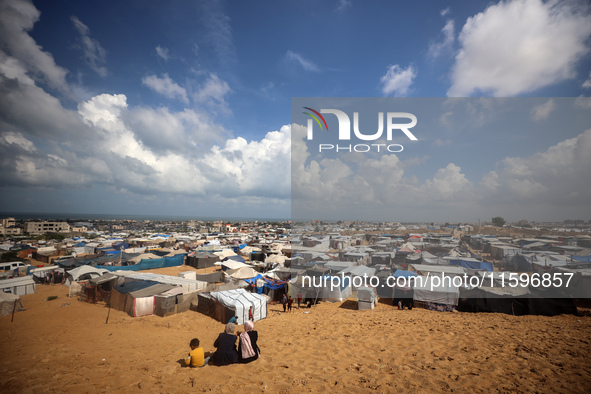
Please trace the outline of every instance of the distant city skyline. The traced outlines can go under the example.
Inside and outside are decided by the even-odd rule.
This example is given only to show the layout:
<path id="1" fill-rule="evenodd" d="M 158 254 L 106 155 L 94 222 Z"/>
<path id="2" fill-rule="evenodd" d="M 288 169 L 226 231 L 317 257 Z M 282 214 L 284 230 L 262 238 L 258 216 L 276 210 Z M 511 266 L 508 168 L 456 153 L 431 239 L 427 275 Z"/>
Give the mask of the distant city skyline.
<path id="1" fill-rule="evenodd" d="M 585 2 L 527 0 L 485 1 L 364 2 L 355 0 L 234 2 L 215 0 L 89 2 L 13 0 L 0 0 L 0 207 L 1 211 L 177 216 L 291 218 L 292 203 L 292 129 L 290 104 L 292 97 L 547 97 L 531 116 L 542 124 L 552 117 L 560 98 L 576 98 L 582 111 L 591 109 L 591 6 Z M 422 135 L 419 149 L 388 155 L 390 172 L 380 175 L 389 181 L 401 180 L 432 197 L 416 201 L 413 208 L 392 214 L 399 221 L 473 221 L 501 215 L 509 221 L 586 218 L 591 197 L 588 175 L 565 197 L 551 191 L 570 183 L 574 174 L 591 174 L 591 128 L 556 127 L 554 132 L 515 134 L 503 146 L 489 136 L 462 129 Z M 445 208 L 439 200 L 470 189 L 482 190 L 483 185 L 495 190 L 531 191 L 533 200 L 516 195 L 478 212 L 474 203 Z M 346 172 L 350 165 L 337 163 L 329 172 Z M 556 171 L 543 163 L 556 162 Z"/>

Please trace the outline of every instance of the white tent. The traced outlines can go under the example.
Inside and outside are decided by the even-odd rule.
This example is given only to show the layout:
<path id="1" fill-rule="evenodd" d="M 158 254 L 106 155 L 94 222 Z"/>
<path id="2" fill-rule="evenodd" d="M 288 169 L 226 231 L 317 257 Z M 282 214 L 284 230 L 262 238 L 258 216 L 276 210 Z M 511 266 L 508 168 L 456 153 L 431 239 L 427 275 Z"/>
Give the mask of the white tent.
<path id="1" fill-rule="evenodd" d="M 463 276 L 468 271 L 463 267 L 448 265 L 432 265 L 416 264 L 412 263 L 411 265 L 414 271 L 416 271 L 426 275 L 428 273 L 431 275 L 435 275 L 439 276 L 443 273 L 447 276 Z"/>
<path id="2" fill-rule="evenodd" d="M 229 270 L 234 270 L 245 267 L 250 267 L 249 265 L 244 263 L 232 260 L 227 260 L 222 262 L 217 262 L 213 265 L 219 265 L 225 267 Z"/>
<path id="3" fill-rule="evenodd" d="M 221 259 L 232 256 L 236 256 L 237 254 L 231 249 L 225 248 L 227 249 L 223 249 L 220 251 L 214 252 L 214 254 L 218 256 Z"/>
<path id="4" fill-rule="evenodd" d="M 333 281 L 330 275 L 313 277 L 308 277 L 304 280 L 305 275 L 300 275 L 289 282 L 289 294 L 296 300 L 297 294 L 301 292 L 304 298 L 308 298 L 317 300 L 332 301 L 343 301 L 352 295 L 351 277 L 343 276 L 337 275 Z"/>
<path id="5" fill-rule="evenodd" d="M 143 253 L 139 255 L 128 259 L 128 261 L 131 261 L 137 264 L 138 263 L 142 260 L 145 259 L 158 259 L 162 258 L 161 256 L 151 253 Z"/>
<path id="6" fill-rule="evenodd" d="M 410 281 L 414 284 L 414 300 L 419 301 L 458 306 L 459 287 L 454 286 L 450 277 L 448 276 L 446 280 L 441 281 L 441 276 L 417 276 Z"/>
<path id="7" fill-rule="evenodd" d="M 16 277 L 16 278 L 0 280 L 0 292 L 11 293 L 17 295 L 24 295 L 31 294 L 35 293 L 35 283 L 32 276 L 26 276 L 22 277 Z"/>
<path id="8" fill-rule="evenodd" d="M 253 269 L 252 267 L 247 266 L 239 268 L 235 269 L 231 269 L 223 272 L 227 275 L 235 279 L 249 279 L 254 277 L 258 275 L 258 272 Z"/>
<path id="9" fill-rule="evenodd" d="M 249 319 L 249 310 L 252 305 L 253 309 L 253 320 L 256 321 L 263 319 L 267 317 L 267 307 L 268 297 L 254 293 L 250 293 L 243 289 L 236 289 L 234 290 L 229 290 L 216 292 L 212 292 L 211 296 L 228 308 L 235 310 L 235 315 L 237 319 L 237 324 L 242 324 Z"/>
<path id="10" fill-rule="evenodd" d="M 80 276 L 87 274 L 92 278 L 100 277 L 104 274 L 109 272 L 108 270 L 94 267 L 88 265 L 84 265 L 68 271 L 67 272 L 67 277 L 64 285 L 68 286 L 70 283 L 78 280 Z"/>
<path id="11" fill-rule="evenodd" d="M 269 264 L 275 264 L 273 263 L 279 264 L 282 268 L 284 265 L 284 263 L 287 258 L 286 256 L 279 254 L 271 254 L 265 259 L 265 263 Z"/>
<path id="12" fill-rule="evenodd" d="M 247 246 L 240 250 L 239 249 L 239 253 L 243 256 L 246 256 L 253 252 L 260 252 L 261 250 L 260 248 L 249 246 Z"/>

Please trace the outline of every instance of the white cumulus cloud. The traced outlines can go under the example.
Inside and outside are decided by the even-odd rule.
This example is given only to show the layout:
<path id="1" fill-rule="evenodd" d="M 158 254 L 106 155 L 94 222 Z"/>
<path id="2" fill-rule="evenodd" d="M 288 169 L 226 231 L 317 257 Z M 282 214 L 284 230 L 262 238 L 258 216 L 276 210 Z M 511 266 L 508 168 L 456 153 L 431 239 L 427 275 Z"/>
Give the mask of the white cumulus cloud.
<path id="1" fill-rule="evenodd" d="M 166 72 L 161 78 L 155 75 L 150 75 L 142 78 L 142 83 L 157 92 L 168 98 L 173 99 L 178 99 L 185 103 L 188 103 L 188 96 L 186 90 L 178 84 L 171 79 Z"/>
<path id="2" fill-rule="evenodd" d="M 489 93 L 495 96 L 512 96 L 534 91 L 542 87 L 575 77 L 575 65 L 583 56 L 589 52 L 588 39 L 591 34 L 591 25 L 589 15 L 567 2 L 532 0 L 510 0 L 489 6 L 486 10 L 468 19 L 464 25 L 459 36 L 460 50 L 456 57 L 451 76 L 452 83 L 447 96 L 467 96 L 480 92 Z"/>
<path id="3" fill-rule="evenodd" d="M 67 70 L 57 65 L 52 55 L 42 49 L 28 33 L 39 19 L 40 13 L 30 0 L 17 1 L 4 0 L 0 2 L 0 47 L 8 55 L 17 60 L 26 67 L 28 75 L 38 81 L 44 82 L 53 88 L 67 94 L 72 93 L 66 81 Z"/>
<path id="4" fill-rule="evenodd" d="M 385 75 L 381 77 L 382 91 L 385 96 L 393 95 L 398 96 L 406 96 L 409 92 L 411 86 L 417 74 L 416 70 L 412 65 L 404 69 L 397 64 L 389 67 Z"/>
<path id="5" fill-rule="evenodd" d="M 551 112 L 555 109 L 555 105 L 553 100 L 551 99 L 546 102 L 540 105 L 535 107 L 532 111 L 532 118 L 536 121 L 540 121 L 546 119 L 547 119 Z"/>

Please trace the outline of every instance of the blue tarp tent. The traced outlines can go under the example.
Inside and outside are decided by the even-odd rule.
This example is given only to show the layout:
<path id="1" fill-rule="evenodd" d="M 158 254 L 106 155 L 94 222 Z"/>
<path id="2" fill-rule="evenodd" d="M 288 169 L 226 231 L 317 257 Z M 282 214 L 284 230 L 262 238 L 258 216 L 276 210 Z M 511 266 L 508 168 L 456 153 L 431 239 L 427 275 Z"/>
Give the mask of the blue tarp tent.
<path id="1" fill-rule="evenodd" d="M 419 276 L 414 272 L 402 270 L 396 270 L 393 275 L 395 277 L 406 277 L 406 278 L 414 276 Z"/>
<path id="2" fill-rule="evenodd" d="M 579 262 L 591 262 L 591 255 L 585 256 L 581 256 L 571 255 L 570 257 L 574 260 L 578 261 Z"/>
<path id="3" fill-rule="evenodd" d="M 96 265 L 97 268 L 103 268 L 112 271 L 122 270 L 129 271 L 134 271 L 154 269 L 161 268 L 177 266 L 183 265 L 185 256 L 186 254 L 182 253 L 171 257 L 165 257 L 157 259 L 143 259 L 138 263 L 133 265 L 125 266 L 116 266 Z"/>
<path id="4" fill-rule="evenodd" d="M 236 256 L 229 256 L 227 257 L 223 260 L 222 261 L 230 260 L 237 261 L 243 263 L 245 263 L 246 260 L 242 257 L 238 255 L 234 255 Z"/>
<path id="5" fill-rule="evenodd" d="M 462 267 L 469 269 L 480 270 L 484 270 L 492 272 L 493 271 L 493 267 L 492 263 L 488 262 L 471 260 L 457 259 L 450 260 L 450 265 L 454 265 Z"/>
<path id="6" fill-rule="evenodd" d="M 281 289 L 285 288 L 286 281 L 279 281 L 270 279 L 263 276 L 261 274 L 249 279 L 243 279 L 249 284 L 256 288 L 258 294 L 262 294 L 264 288 L 273 289 L 273 290 L 277 289 Z M 257 281 L 262 279 L 265 283 L 261 287 L 257 287 Z"/>

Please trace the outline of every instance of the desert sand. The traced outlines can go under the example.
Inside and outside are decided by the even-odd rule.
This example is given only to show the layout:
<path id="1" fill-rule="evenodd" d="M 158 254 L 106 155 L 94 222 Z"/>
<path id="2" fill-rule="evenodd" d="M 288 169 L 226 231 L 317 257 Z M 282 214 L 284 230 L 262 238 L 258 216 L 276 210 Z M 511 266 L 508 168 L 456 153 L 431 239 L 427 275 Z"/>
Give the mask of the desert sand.
<path id="1" fill-rule="evenodd" d="M 198 337 L 206 353 L 214 351 L 213 342 L 225 326 L 210 317 L 191 311 L 163 318 L 156 316 L 134 318 L 113 309 L 106 324 L 108 309 L 104 304 L 89 304 L 67 296 L 69 288 L 59 285 L 38 285 L 36 294 L 21 297 L 26 311 L 16 313 L 11 323 L 11 316 L 0 317 L 0 391 L 6 393 L 36 393 L 45 392 L 90 393 L 113 392 L 185 393 L 206 391 L 227 392 L 414 392 L 466 391 L 471 392 L 589 392 L 591 388 L 591 317 L 563 315 L 552 317 L 480 313 L 440 312 L 417 309 L 400 311 L 385 302 L 380 302 L 375 310 L 357 310 L 353 300 L 335 303 L 323 303 L 309 309 L 294 309 L 292 313 L 282 313 L 282 305 L 269 305 L 267 318 L 255 323 L 262 355 L 260 359 L 250 364 L 192 369 L 181 367 L 181 361 L 189 352 L 189 340 Z M 172 275 L 192 268 L 184 266 L 153 271 Z M 46 301 L 51 295 L 59 298 Z"/>

